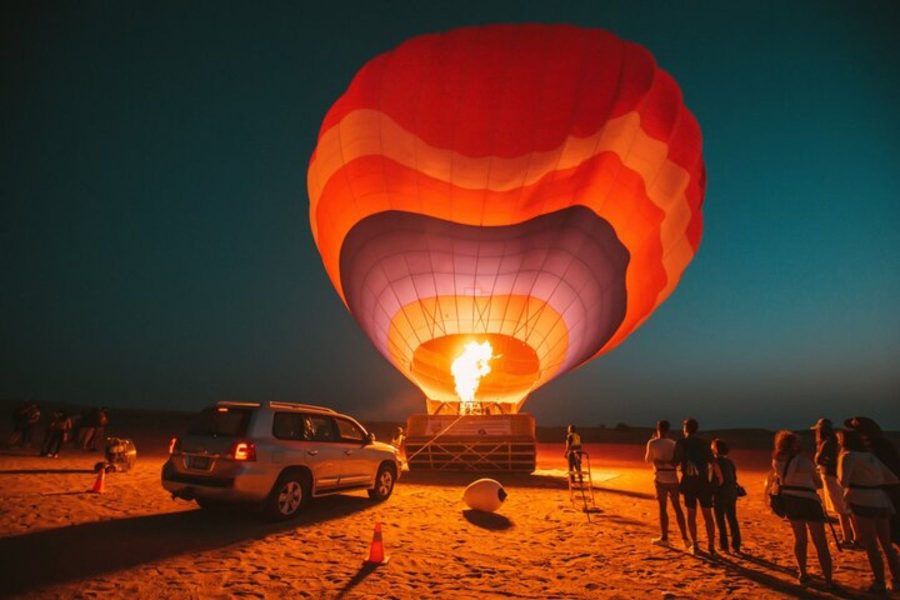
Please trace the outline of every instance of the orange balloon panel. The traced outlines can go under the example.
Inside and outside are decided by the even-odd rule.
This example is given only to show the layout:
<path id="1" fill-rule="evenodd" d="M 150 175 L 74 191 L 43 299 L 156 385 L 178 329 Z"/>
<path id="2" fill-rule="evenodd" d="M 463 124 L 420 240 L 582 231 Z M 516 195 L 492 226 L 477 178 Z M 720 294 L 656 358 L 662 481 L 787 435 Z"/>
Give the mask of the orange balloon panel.
<path id="1" fill-rule="evenodd" d="M 311 228 L 327 271 L 341 298 L 380 351 L 433 401 L 456 402 L 449 365 L 464 342 L 493 340 L 499 354 L 478 392 L 478 400 L 502 403 L 516 411 L 531 390 L 619 344 L 672 292 L 699 245 L 705 177 L 699 126 L 684 106 L 678 86 L 645 49 L 600 30 L 558 25 L 504 25 L 466 28 L 414 38 L 367 63 L 326 115 L 308 171 Z"/>

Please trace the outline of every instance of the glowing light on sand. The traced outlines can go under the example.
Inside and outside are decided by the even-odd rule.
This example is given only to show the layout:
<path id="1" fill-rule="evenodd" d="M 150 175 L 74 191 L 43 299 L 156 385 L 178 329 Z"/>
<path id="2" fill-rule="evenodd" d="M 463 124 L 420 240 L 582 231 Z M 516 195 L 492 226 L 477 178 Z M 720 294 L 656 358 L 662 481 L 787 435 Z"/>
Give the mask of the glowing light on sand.
<path id="1" fill-rule="evenodd" d="M 490 343 L 486 341 L 482 343 L 470 342 L 465 345 L 463 353 L 454 360 L 451 366 L 451 372 L 455 381 L 455 390 L 461 402 L 460 412 L 464 414 L 464 407 L 470 406 L 474 401 L 481 379 L 491 372 L 490 361 L 493 357 L 493 349 Z"/>

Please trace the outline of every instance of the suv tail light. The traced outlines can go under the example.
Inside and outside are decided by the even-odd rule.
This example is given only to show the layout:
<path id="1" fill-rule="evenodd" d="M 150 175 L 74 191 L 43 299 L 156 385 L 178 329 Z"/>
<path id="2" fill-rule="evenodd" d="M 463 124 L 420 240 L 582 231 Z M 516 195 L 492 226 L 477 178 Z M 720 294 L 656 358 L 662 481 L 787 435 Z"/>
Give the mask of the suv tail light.
<path id="1" fill-rule="evenodd" d="M 234 444 L 231 454 L 233 459 L 237 461 L 256 461 L 256 456 L 255 443 L 240 441 Z"/>
<path id="2" fill-rule="evenodd" d="M 172 437 L 169 443 L 168 450 L 170 455 L 180 450 L 180 440 L 176 437 Z"/>

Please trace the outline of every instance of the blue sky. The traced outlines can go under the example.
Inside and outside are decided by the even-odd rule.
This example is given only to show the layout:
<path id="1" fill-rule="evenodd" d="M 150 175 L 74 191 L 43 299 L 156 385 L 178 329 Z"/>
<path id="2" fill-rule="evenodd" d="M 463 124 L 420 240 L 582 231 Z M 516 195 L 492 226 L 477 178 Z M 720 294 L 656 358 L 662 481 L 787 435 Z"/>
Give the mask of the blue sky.
<path id="1" fill-rule="evenodd" d="M 0 240 L 0 361 L 0 398 L 192 409 L 221 398 L 277 398 L 330 404 L 364 418 L 401 418 L 424 407 L 419 393 L 376 352 L 341 304 L 325 275 L 308 229 L 305 171 L 321 119 L 362 63 L 413 35 L 470 24 L 502 22 L 565 22 L 607 29 L 647 47 L 678 82 L 703 131 L 708 177 L 703 245 L 673 296 L 620 348 L 537 391 L 525 406 L 543 423 L 644 423 L 693 415 L 709 426 L 804 426 L 823 415 L 836 419 L 866 413 L 892 428 L 900 427 L 900 127 L 900 43 L 891 25 L 900 21 L 900 3 L 836 3 L 596 2 L 554 4 L 483 2 L 362 4 L 258 3 L 3 3 L 0 96 L 4 108 Z"/>

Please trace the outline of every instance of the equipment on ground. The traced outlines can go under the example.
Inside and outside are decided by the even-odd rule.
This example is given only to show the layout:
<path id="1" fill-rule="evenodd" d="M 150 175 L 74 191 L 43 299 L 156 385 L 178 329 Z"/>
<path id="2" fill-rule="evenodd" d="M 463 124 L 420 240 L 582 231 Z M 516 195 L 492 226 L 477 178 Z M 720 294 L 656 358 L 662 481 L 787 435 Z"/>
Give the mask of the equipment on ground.
<path id="1" fill-rule="evenodd" d="M 95 470 L 103 469 L 107 472 L 126 472 L 132 469 L 136 461 L 137 452 L 136 447 L 132 440 L 125 438 L 108 437 L 106 442 L 105 453 L 106 462 L 98 462 L 95 466 Z"/>
<path id="2" fill-rule="evenodd" d="M 501 483 L 495 480 L 487 478 L 483 478 L 471 483 L 464 492 L 463 496 L 463 500 L 470 508 L 484 512 L 493 512 L 500 508 L 508 495 Z"/>

